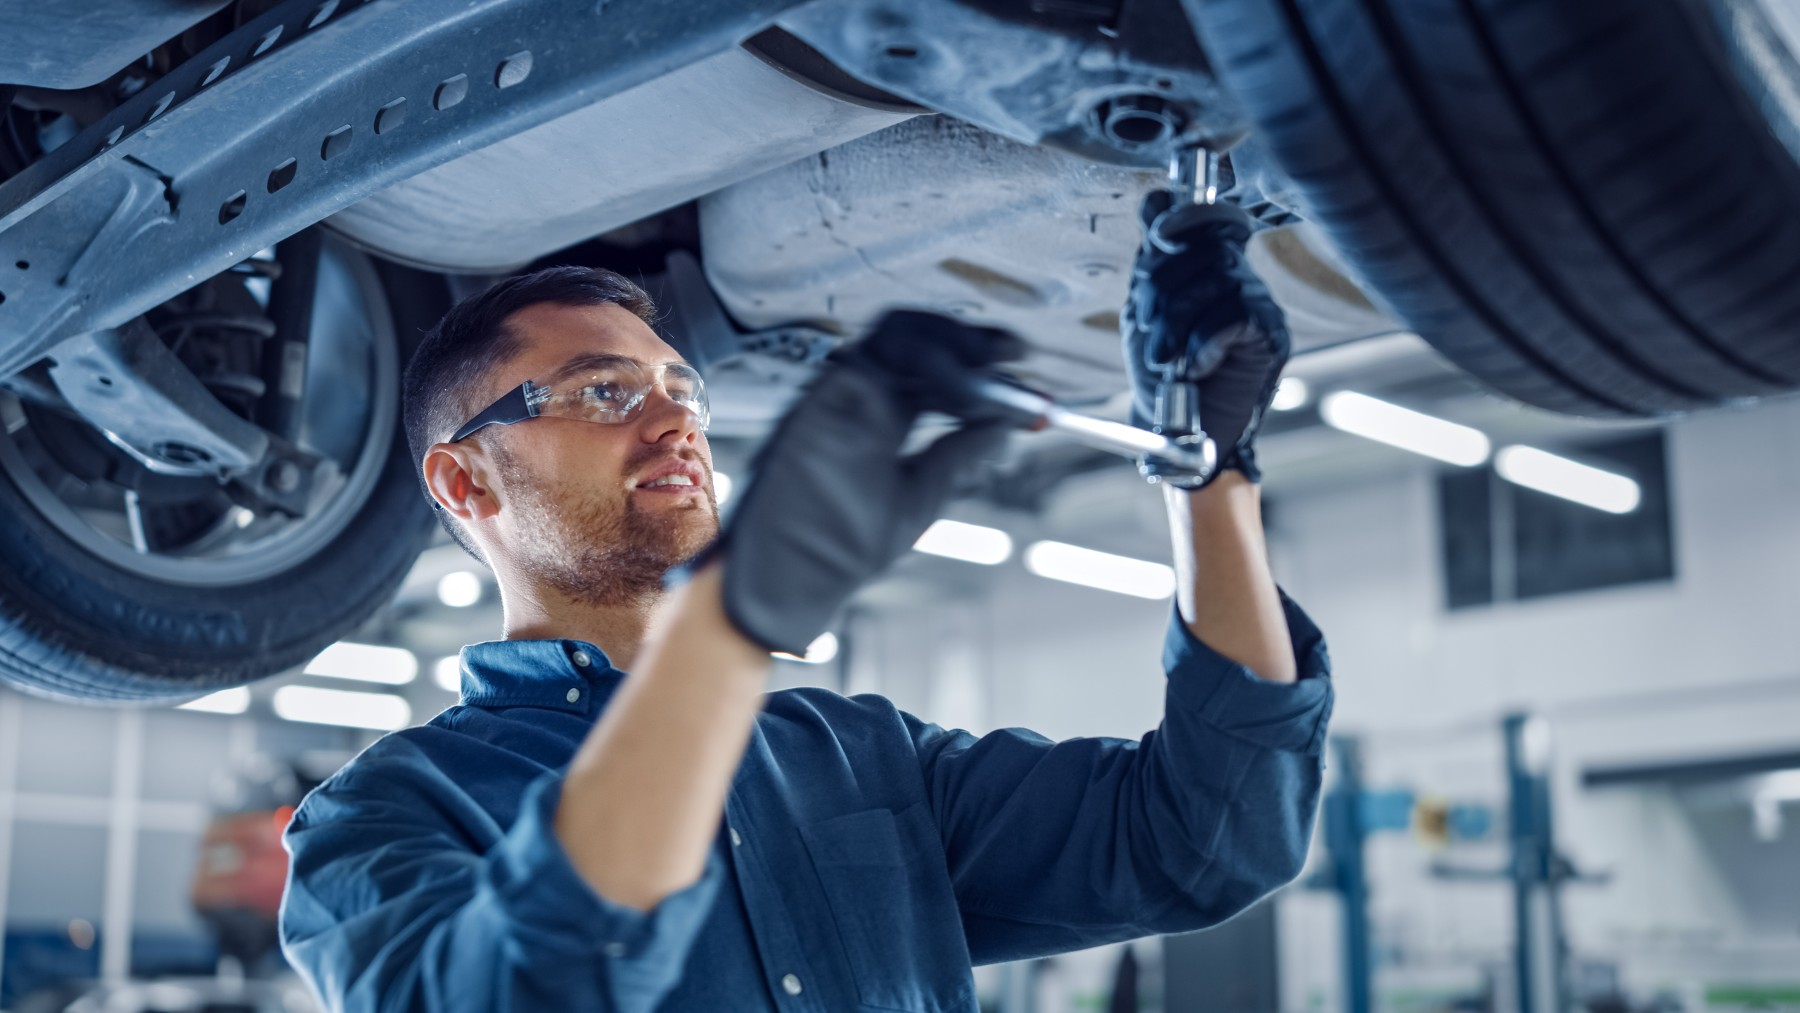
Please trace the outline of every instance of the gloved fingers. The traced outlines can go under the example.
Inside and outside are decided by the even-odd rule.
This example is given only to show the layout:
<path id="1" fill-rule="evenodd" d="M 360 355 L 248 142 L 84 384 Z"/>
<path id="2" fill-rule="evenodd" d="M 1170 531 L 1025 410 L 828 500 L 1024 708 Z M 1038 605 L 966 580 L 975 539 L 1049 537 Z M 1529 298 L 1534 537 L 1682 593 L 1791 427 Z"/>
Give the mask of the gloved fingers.
<path id="1" fill-rule="evenodd" d="M 1149 245 L 1165 254 L 1176 255 L 1192 251 L 1196 254 L 1212 253 L 1217 256 L 1240 251 L 1247 242 L 1252 231 L 1249 217 L 1240 209 L 1230 203 L 1198 204 L 1191 203 L 1169 208 L 1150 221 L 1145 230 Z"/>
<path id="2" fill-rule="evenodd" d="M 943 506 L 955 492 L 959 481 L 973 476 L 982 463 L 997 459 L 1013 427 L 1002 420 L 969 424 L 938 439 L 902 462 L 895 527 L 895 555 L 912 544 L 938 516 Z"/>
<path id="3" fill-rule="evenodd" d="M 830 362 L 804 389 L 762 448 L 765 455 L 788 445 L 814 446 L 829 454 L 846 453 L 868 458 L 897 458 L 920 412 L 918 405 L 879 376 L 849 363 Z"/>
<path id="4" fill-rule="evenodd" d="M 998 328 L 971 325 L 938 314 L 899 309 L 885 315 L 865 339 L 846 351 L 844 359 L 877 374 L 918 408 L 963 414 L 980 404 L 968 387 L 974 376 L 994 364 L 1022 357 L 1027 347 L 1022 338 Z"/>
<path id="5" fill-rule="evenodd" d="M 1171 190 L 1158 188 L 1150 191 L 1141 199 L 1139 210 L 1140 224 L 1147 234 L 1157 219 L 1174 205 L 1175 196 Z"/>
<path id="6" fill-rule="evenodd" d="M 942 374 L 953 365 L 965 369 L 979 369 L 1022 357 L 1027 349 L 1022 338 L 1000 328 L 972 325 L 941 314 L 903 309 L 891 311 L 882 317 L 861 344 L 865 353 L 880 366 L 898 375 L 934 377 Z"/>
<path id="7" fill-rule="evenodd" d="M 1169 308 L 1168 319 L 1146 329 L 1148 336 L 1142 351 L 1145 367 L 1159 373 L 1185 358 L 1187 378 L 1195 379 L 1211 374 L 1239 346 L 1256 340 L 1261 330 L 1248 307 L 1229 297 L 1232 293 L 1226 292 L 1214 298 Z"/>

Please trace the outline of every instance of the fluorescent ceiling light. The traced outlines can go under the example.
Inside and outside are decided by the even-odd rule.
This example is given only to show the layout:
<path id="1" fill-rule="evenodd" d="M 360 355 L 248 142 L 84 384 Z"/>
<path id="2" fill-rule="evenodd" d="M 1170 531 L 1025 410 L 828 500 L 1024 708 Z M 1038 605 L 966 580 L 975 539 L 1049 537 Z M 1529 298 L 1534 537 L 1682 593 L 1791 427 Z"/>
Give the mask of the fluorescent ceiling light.
<path id="1" fill-rule="evenodd" d="M 1770 772 L 1759 777 L 1756 793 L 1759 797 L 1779 802 L 1800 802 L 1800 769 L 1791 768 Z"/>
<path id="2" fill-rule="evenodd" d="M 327 648 L 306 665 L 304 672 L 308 675 L 371 682 L 387 685 L 405 685 L 417 677 L 418 659 L 409 651 L 400 648 L 339 641 Z"/>
<path id="3" fill-rule="evenodd" d="M 1005 532 L 994 528 L 939 518 L 915 542 L 914 549 L 929 554 L 985 565 L 995 565 L 1003 562 L 1011 556 L 1012 540 Z"/>
<path id="4" fill-rule="evenodd" d="M 246 687 L 236 687 L 215 692 L 191 701 L 178 705 L 178 709 L 210 713 L 229 714 L 242 714 L 248 709 L 251 699 L 250 690 Z"/>
<path id="5" fill-rule="evenodd" d="M 1274 411 L 1290 411 L 1299 409 L 1307 403 L 1310 392 L 1305 381 L 1297 377 L 1285 377 L 1280 380 L 1270 405 Z"/>
<path id="6" fill-rule="evenodd" d="M 1637 483 L 1630 478 L 1584 464 L 1528 446 L 1513 445 L 1500 450 L 1495 459 L 1495 468 L 1501 477 L 1516 484 L 1610 513 L 1623 514 L 1635 510 L 1641 501 L 1641 492 Z"/>
<path id="7" fill-rule="evenodd" d="M 1028 547 L 1024 555 L 1024 564 L 1030 572 L 1044 577 L 1149 599 L 1168 598 L 1174 593 L 1176 583 L 1173 569 L 1169 566 L 1051 541 L 1040 541 Z"/>
<path id="8" fill-rule="evenodd" d="M 452 607 L 470 607 L 480 601 L 482 594 L 482 584 L 479 576 L 474 572 L 463 570 L 449 573 L 440 578 L 437 587 L 437 595 L 444 605 Z"/>
<path id="9" fill-rule="evenodd" d="M 734 486 L 733 481 L 729 475 L 715 470 L 712 474 L 716 505 L 722 506 L 730 499 Z"/>
<path id="10" fill-rule="evenodd" d="M 461 667 L 459 654 L 441 658 L 434 664 L 433 675 L 434 681 L 440 688 L 453 693 L 460 693 L 461 683 Z"/>
<path id="11" fill-rule="evenodd" d="M 277 689 L 272 700 L 274 712 L 280 717 L 289 721 L 388 731 L 405 727 L 411 719 L 411 710 L 406 700 L 392 694 L 339 690 L 289 684 Z"/>
<path id="12" fill-rule="evenodd" d="M 810 664 L 822 664 L 833 660 L 839 652 L 839 641 L 834 633 L 826 631 L 808 645 L 804 656 L 798 656 L 785 652 L 772 652 L 772 657 L 784 660 L 798 661 Z"/>
<path id="13" fill-rule="evenodd" d="M 1417 412 L 1360 393 L 1344 391 L 1327 395 L 1320 403 L 1321 416 L 1327 424 L 1342 431 L 1460 466 L 1476 466 L 1487 460 L 1490 450 L 1489 439 L 1480 431 Z"/>

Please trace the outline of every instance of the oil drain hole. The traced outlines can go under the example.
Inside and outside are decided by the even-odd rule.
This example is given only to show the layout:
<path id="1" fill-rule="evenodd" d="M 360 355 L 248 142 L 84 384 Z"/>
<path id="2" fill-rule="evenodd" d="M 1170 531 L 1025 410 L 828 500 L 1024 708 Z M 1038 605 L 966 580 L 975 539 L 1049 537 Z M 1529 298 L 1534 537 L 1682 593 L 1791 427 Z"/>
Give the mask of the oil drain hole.
<path id="1" fill-rule="evenodd" d="M 1105 139 L 1116 146 L 1128 149 L 1168 142 L 1181 132 L 1183 116 L 1159 96 L 1147 94 L 1128 94 L 1104 101 L 1094 108 L 1092 115 L 1094 124 Z"/>

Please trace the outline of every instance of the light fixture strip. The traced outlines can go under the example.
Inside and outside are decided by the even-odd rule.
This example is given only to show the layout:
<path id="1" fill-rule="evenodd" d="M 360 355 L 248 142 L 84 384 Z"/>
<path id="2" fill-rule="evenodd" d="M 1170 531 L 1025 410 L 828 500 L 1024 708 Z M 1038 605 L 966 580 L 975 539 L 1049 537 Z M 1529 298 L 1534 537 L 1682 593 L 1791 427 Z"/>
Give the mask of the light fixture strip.
<path id="1" fill-rule="evenodd" d="M 1504 479 L 1515 484 L 1609 513 L 1622 514 L 1634 511 L 1641 503 L 1641 490 L 1637 482 L 1627 477 L 1528 446 L 1514 445 L 1503 448 L 1495 457 L 1495 470 Z"/>
<path id="2" fill-rule="evenodd" d="M 418 660 L 411 652 L 402 648 L 342 641 L 328 647 L 308 663 L 303 670 L 306 675 L 390 685 L 405 685 L 417 678 Z"/>
<path id="3" fill-rule="evenodd" d="M 208 713 L 233 715 L 245 713 L 251 701 L 251 693 L 247 687 L 235 687 L 214 692 L 179 705 L 177 709 Z"/>
<path id="4" fill-rule="evenodd" d="M 385 731 L 392 731 L 406 726 L 411 721 L 411 707 L 405 699 L 389 693 L 340 690 L 300 685 L 289 685 L 278 688 L 272 699 L 272 706 L 278 717 L 288 721 Z"/>
<path id="5" fill-rule="evenodd" d="M 1165 564 L 1146 561 L 1052 541 L 1040 541 L 1027 548 L 1024 554 L 1024 564 L 1029 571 L 1042 577 L 1148 599 L 1163 599 L 1173 595 L 1176 585 L 1174 570 Z"/>
<path id="6" fill-rule="evenodd" d="M 1320 414 L 1326 423 L 1336 429 L 1458 466 L 1471 467 L 1485 463 L 1492 448 L 1486 435 L 1478 430 L 1396 405 L 1354 391 L 1339 391 L 1326 396 L 1320 403 Z"/>
<path id="7" fill-rule="evenodd" d="M 946 519 L 938 519 L 915 541 L 914 549 L 924 553 L 984 565 L 996 565 L 1008 559 L 1012 552 L 1012 540 L 1004 531 L 994 528 Z"/>

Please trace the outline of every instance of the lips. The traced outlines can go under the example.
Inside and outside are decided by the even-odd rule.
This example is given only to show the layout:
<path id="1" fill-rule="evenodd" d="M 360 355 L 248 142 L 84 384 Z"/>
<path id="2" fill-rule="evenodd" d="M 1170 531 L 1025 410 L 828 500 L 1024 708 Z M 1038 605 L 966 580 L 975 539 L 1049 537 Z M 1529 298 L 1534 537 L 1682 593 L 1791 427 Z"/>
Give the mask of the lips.
<path id="1" fill-rule="evenodd" d="M 675 494 L 703 491 L 705 484 L 704 471 L 696 463 L 678 459 L 664 462 L 637 477 L 633 483 L 633 488 L 638 491 L 666 494 Z"/>

